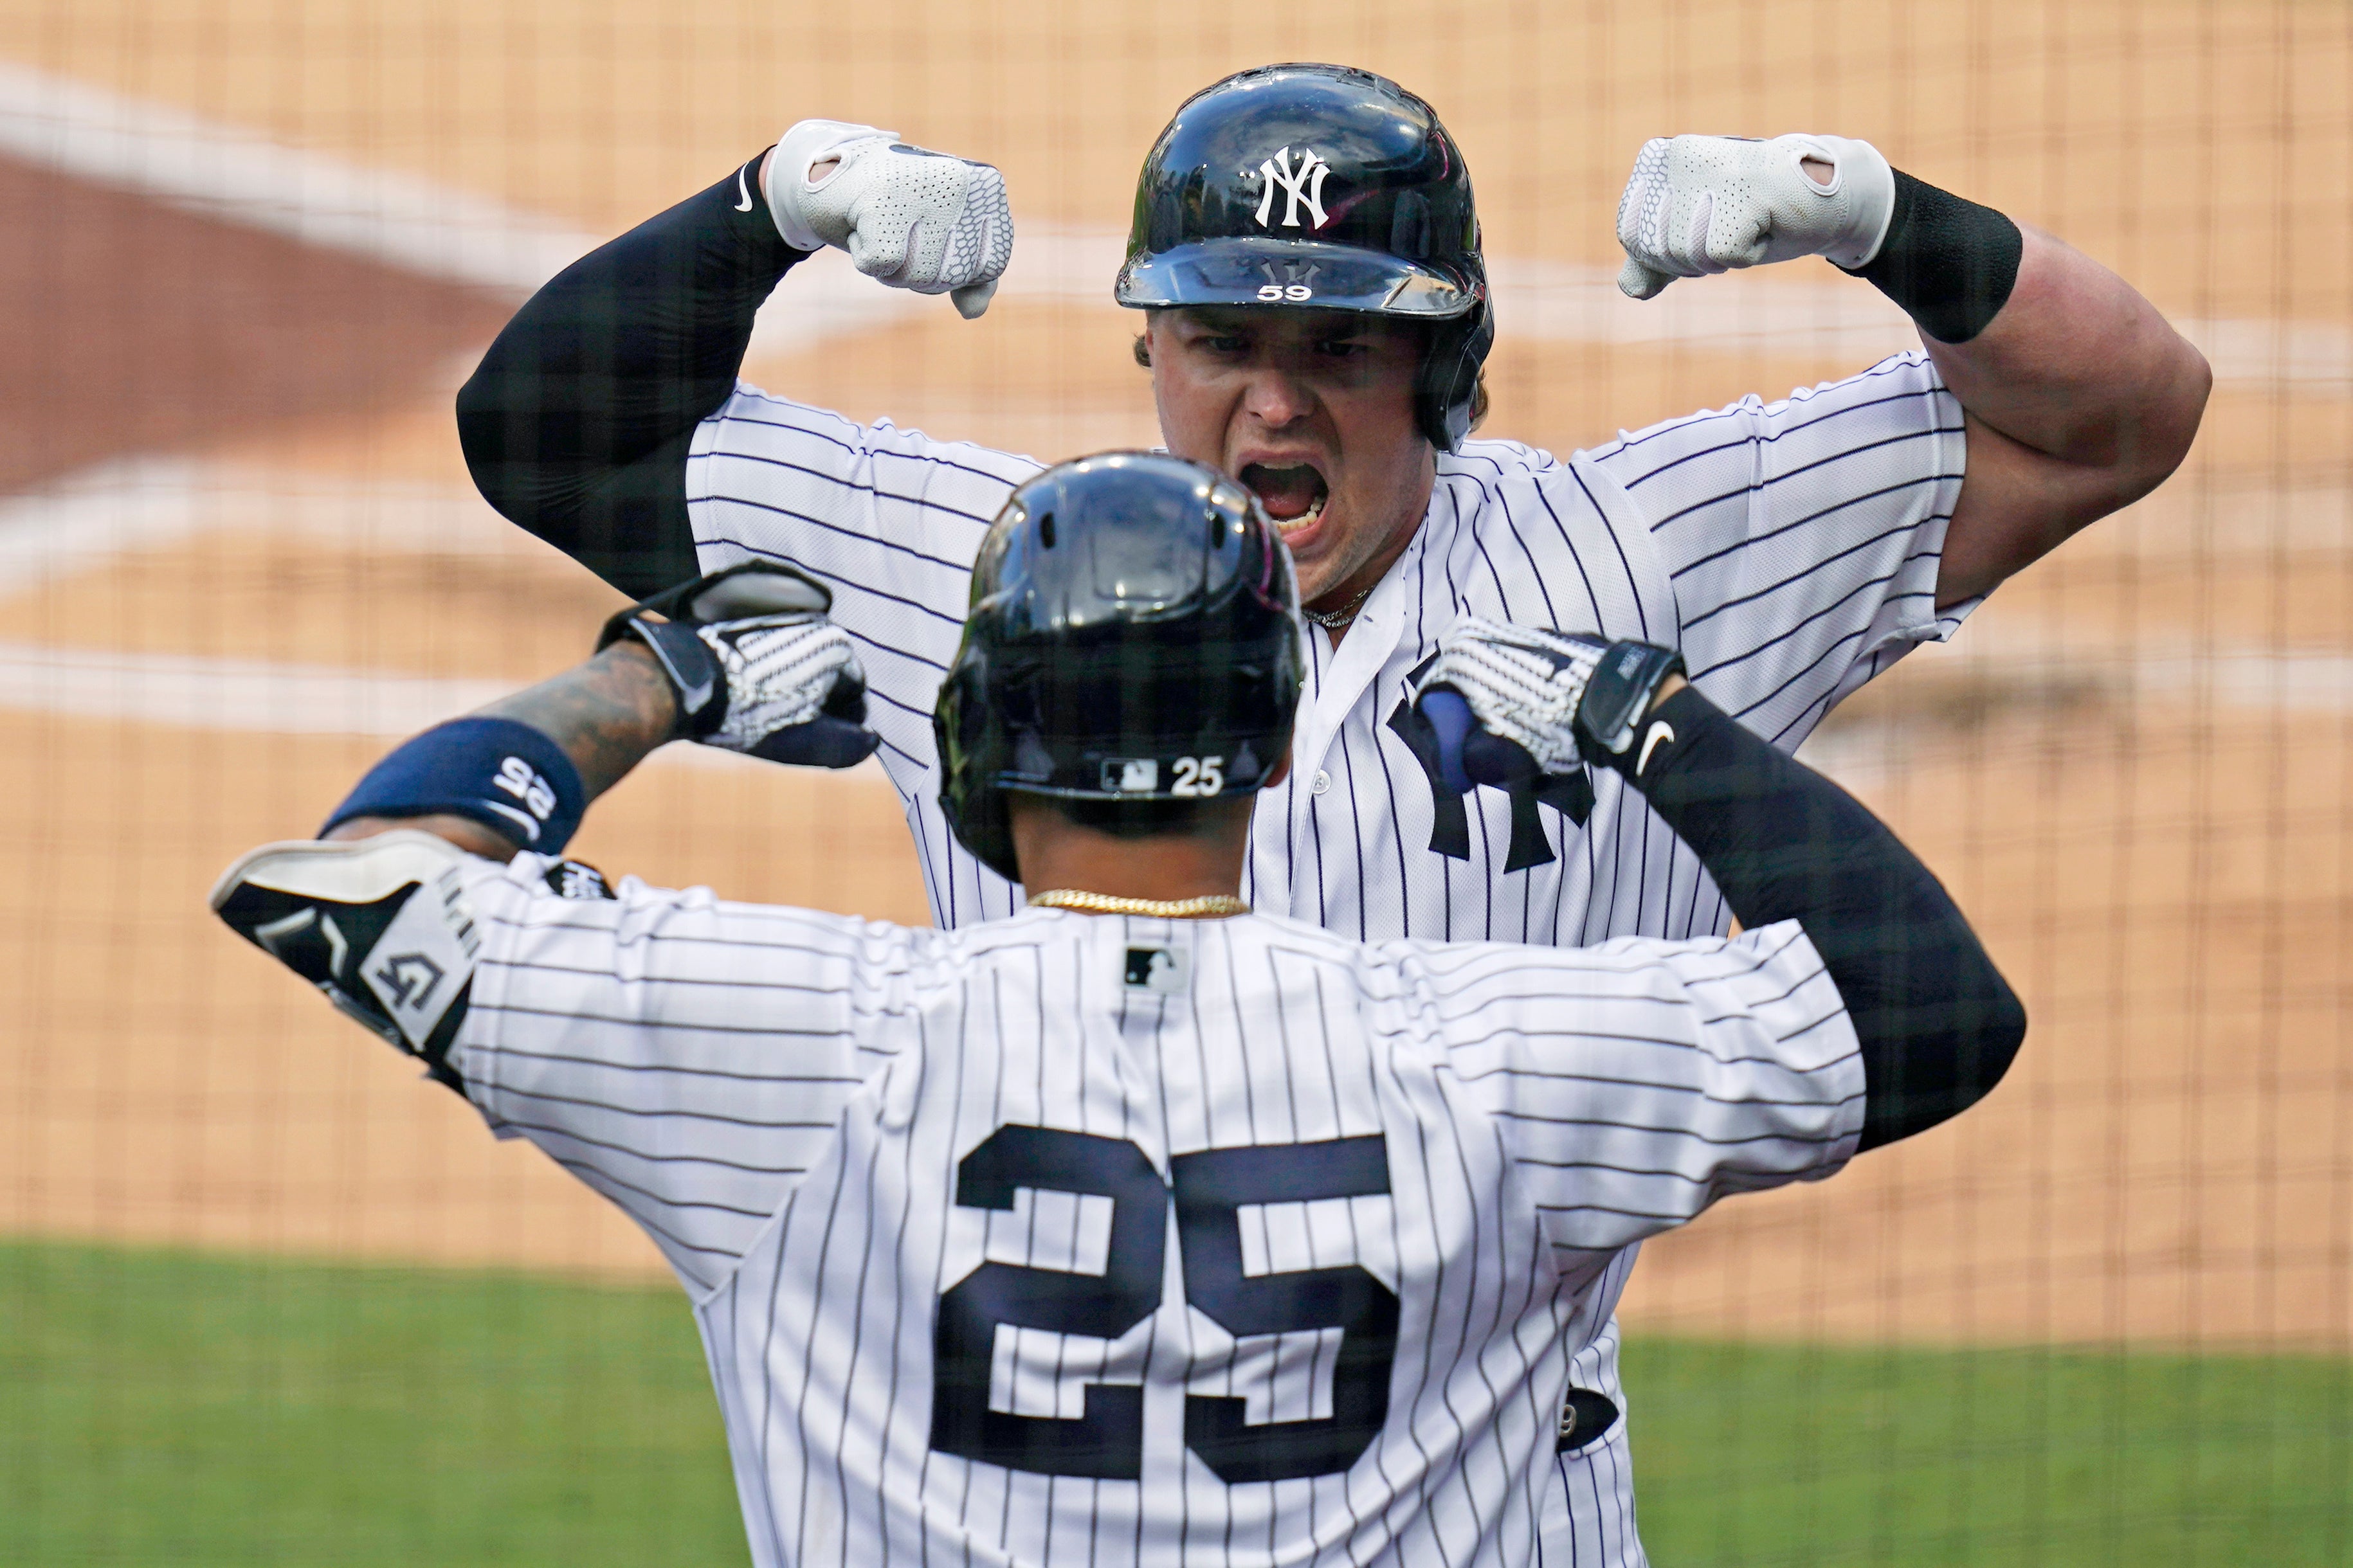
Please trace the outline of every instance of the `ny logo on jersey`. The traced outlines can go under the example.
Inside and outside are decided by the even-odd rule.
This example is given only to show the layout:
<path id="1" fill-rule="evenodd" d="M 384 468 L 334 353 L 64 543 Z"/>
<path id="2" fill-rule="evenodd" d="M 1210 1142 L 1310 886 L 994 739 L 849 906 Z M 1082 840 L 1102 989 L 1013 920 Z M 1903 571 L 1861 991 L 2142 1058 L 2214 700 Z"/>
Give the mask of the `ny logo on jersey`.
<path id="1" fill-rule="evenodd" d="M 1312 227 L 1320 228 L 1327 222 L 1320 194 L 1330 167 L 1313 149 L 1303 149 L 1301 160 L 1294 168 L 1291 159 L 1291 150 L 1286 146 L 1261 164 L 1259 172 L 1264 183 L 1255 219 L 1263 227 L 1276 226 L 1270 221 L 1273 202 L 1279 187 L 1285 195 L 1285 206 L 1281 226 L 1300 227 L 1300 207 L 1303 202 L 1312 216 Z"/>
<path id="2" fill-rule="evenodd" d="M 1403 683 L 1409 695 L 1400 700 L 1386 723 L 1420 762 L 1432 791 L 1433 822 L 1429 849 L 1446 858 L 1467 861 L 1470 858 L 1469 816 L 1464 796 L 1456 795 L 1444 783 L 1437 732 L 1428 718 L 1413 704 L 1409 693 L 1438 658 L 1435 652 L 1409 672 Z M 1596 803 L 1593 788 L 1585 769 L 1571 774 L 1517 780 L 1504 790 L 1511 805 L 1511 833 L 1504 871 L 1507 874 L 1552 862 L 1557 858 L 1549 844 L 1537 809 L 1540 805 L 1556 809 L 1581 828 Z"/>

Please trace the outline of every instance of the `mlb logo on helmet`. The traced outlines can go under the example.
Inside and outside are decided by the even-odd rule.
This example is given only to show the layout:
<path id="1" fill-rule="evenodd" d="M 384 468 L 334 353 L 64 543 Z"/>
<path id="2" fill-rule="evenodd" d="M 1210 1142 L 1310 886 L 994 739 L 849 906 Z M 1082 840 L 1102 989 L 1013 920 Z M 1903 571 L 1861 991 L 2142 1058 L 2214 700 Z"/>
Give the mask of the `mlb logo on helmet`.
<path id="1" fill-rule="evenodd" d="M 1155 760 L 1111 758 L 1104 761 L 1102 769 L 1102 788 L 1108 793 L 1129 794 L 1150 794 L 1157 789 L 1157 764 Z"/>

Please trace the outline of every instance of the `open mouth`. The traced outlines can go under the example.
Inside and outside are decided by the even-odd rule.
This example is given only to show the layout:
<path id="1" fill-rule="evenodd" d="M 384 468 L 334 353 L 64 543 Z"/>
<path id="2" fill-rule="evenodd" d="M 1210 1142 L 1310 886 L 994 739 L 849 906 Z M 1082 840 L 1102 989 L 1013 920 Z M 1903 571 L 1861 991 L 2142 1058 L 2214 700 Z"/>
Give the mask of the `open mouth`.
<path id="1" fill-rule="evenodd" d="M 1244 466 L 1238 476 L 1241 483 L 1256 495 L 1268 516 L 1286 537 L 1304 529 L 1321 516 L 1329 496 L 1329 485 L 1322 472 L 1311 462 L 1290 464 L 1250 463 Z"/>

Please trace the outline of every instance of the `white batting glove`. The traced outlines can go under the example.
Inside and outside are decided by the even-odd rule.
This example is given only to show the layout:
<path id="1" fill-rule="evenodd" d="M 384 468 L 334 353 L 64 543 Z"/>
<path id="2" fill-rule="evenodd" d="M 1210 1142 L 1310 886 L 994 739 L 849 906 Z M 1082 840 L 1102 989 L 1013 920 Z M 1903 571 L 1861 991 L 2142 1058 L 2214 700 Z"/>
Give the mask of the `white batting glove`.
<path id="1" fill-rule="evenodd" d="M 766 760 L 795 765 L 848 768 L 872 753 L 881 742 L 865 724 L 865 678 L 847 634 L 828 620 L 831 594 L 817 578 L 784 563 L 754 560 L 682 584 L 617 613 L 607 622 L 596 646 L 600 651 L 623 637 L 636 637 L 650 650 L 676 693 L 681 737 Z"/>
<path id="2" fill-rule="evenodd" d="M 808 120 L 792 126 L 768 157 L 762 174 L 763 191 L 779 233 L 789 246 L 807 251 L 828 245 L 847 251 L 859 270 L 890 286 L 926 294 L 948 293 L 966 320 L 982 315 L 1010 258 L 1014 235 L 1003 177 L 996 167 L 906 145 L 892 132 L 832 121 Z M 834 161 L 812 181 L 811 168 Z"/>
<path id="3" fill-rule="evenodd" d="M 856 722 L 848 710 L 853 704 L 862 718 L 865 680 L 848 634 L 818 612 L 797 612 L 697 626 L 694 633 L 717 658 L 727 689 L 726 714 L 717 729 L 700 739 L 706 744 L 754 755 L 765 755 L 783 742 L 783 733 L 830 716 Z"/>
<path id="4" fill-rule="evenodd" d="M 1688 134 L 1651 140 L 1643 145 L 1619 205 L 1616 232 L 1628 258 L 1618 282 L 1623 293 L 1637 299 L 1652 299 L 1677 277 L 1693 277 L 1819 254 L 1852 270 L 1875 257 L 1893 216 L 1894 172 L 1884 156 L 1866 142 L 1825 135 L 1790 134 L 1768 140 Z M 1799 166 L 1809 157 L 1834 166 L 1829 184 L 1817 184 Z"/>
<path id="5" fill-rule="evenodd" d="M 1440 639 L 1440 656 L 1414 689 L 1415 700 L 1439 687 L 1460 692 L 1481 730 L 1524 748 L 1546 774 L 1567 773 L 1583 760 L 1574 725 L 1579 705 L 1600 661 L 1613 645 L 1599 636 L 1524 627 L 1472 616 L 1461 619 Z"/>

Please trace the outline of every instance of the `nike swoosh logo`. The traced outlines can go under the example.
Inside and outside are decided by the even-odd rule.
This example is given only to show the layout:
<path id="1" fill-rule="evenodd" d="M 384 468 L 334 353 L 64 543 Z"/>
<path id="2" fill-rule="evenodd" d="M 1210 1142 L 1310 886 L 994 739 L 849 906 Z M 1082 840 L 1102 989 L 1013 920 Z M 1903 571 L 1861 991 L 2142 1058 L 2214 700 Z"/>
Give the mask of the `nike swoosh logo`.
<path id="1" fill-rule="evenodd" d="M 1663 742 L 1672 742 L 1676 736 L 1670 724 L 1662 721 L 1652 722 L 1641 749 L 1634 773 L 1638 778 L 1646 769 L 1654 749 Z"/>
<path id="2" fill-rule="evenodd" d="M 493 801 L 477 798 L 477 804 L 514 821 L 524 830 L 529 842 L 537 842 L 541 835 L 538 822 L 523 812 Z"/>
<path id="3" fill-rule="evenodd" d="M 739 194 L 742 199 L 734 209 L 740 212 L 749 212 L 754 209 L 746 181 L 748 164 L 739 168 L 738 174 Z"/>

